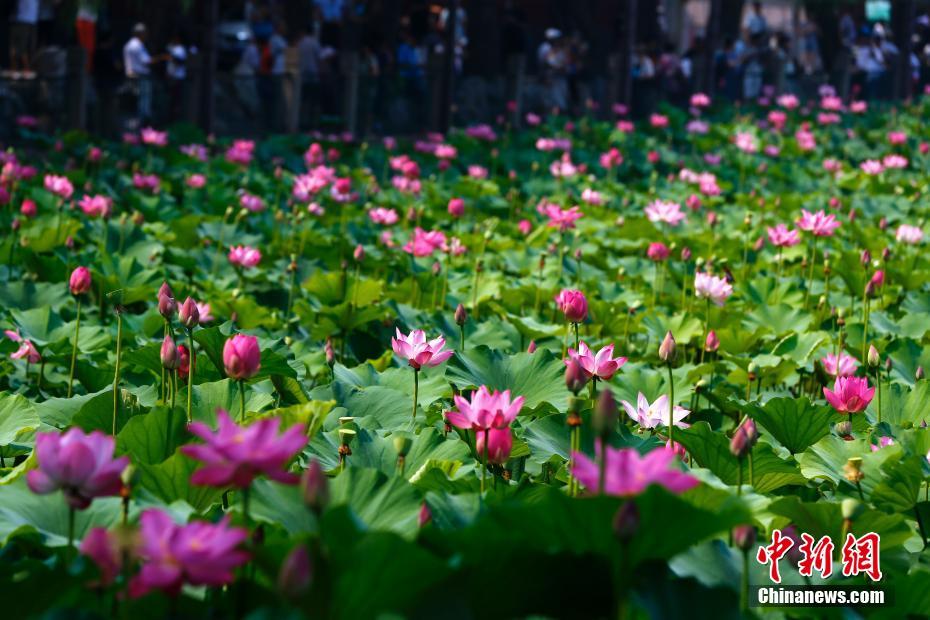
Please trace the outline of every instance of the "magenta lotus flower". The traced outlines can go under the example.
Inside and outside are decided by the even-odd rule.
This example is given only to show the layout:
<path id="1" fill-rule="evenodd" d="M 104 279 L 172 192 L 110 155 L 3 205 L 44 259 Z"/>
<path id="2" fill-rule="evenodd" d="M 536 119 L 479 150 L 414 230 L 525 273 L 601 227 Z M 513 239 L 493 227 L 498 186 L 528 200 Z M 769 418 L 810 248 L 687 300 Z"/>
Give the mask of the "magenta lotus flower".
<path id="1" fill-rule="evenodd" d="M 582 292 L 574 289 L 564 289 L 556 296 L 555 300 L 559 310 L 563 313 L 568 321 L 574 323 L 580 323 L 584 322 L 588 314 L 588 304 L 586 298 Z"/>
<path id="2" fill-rule="evenodd" d="M 10 354 L 10 359 L 25 359 L 29 364 L 33 364 L 41 362 L 41 356 L 38 351 L 30 340 L 22 338 L 20 334 L 16 331 L 10 330 L 5 330 L 5 335 L 12 341 L 20 344 L 19 348 L 14 352 Z"/>
<path id="3" fill-rule="evenodd" d="M 501 428 L 494 428 L 488 429 L 486 433 L 476 433 L 476 453 L 483 456 L 486 455 L 488 464 L 502 464 L 506 462 L 510 455 L 513 445 L 512 429 L 508 426 Z"/>
<path id="4" fill-rule="evenodd" d="M 669 257 L 670 251 L 667 245 L 661 242 L 652 242 L 647 249 L 647 256 L 651 261 L 660 262 L 665 260 Z"/>
<path id="5" fill-rule="evenodd" d="M 100 581 L 96 584 L 105 587 L 111 585 L 119 574 L 123 564 L 123 553 L 115 536 L 102 527 L 95 527 L 88 532 L 83 539 L 79 548 L 81 554 L 91 559 L 98 568 L 100 575 Z"/>
<path id="6" fill-rule="evenodd" d="M 790 229 L 784 224 L 779 224 L 774 227 L 767 227 L 767 234 L 769 242 L 774 246 L 780 248 L 791 247 L 800 243 L 800 233 L 796 230 Z"/>
<path id="7" fill-rule="evenodd" d="M 261 366 L 261 353 L 256 336 L 237 334 L 226 340 L 223 349 L 223 362 L 227 376 L 234 380 L 239 381 L 247 380 L 256 374 Z"/>
<path id="8" fill-rule="evenodd" d="M 140 572 L 130 581 L 129 590 L 131 597 L 140 597 L 153 590 L 159 590 L 170 596 L 177 596 L 184 584 L 210 586 L 221 586 L 231 583 L 234 578 L 234 569 L 246 563 L 250 556 L 239 548 L 248 539 L 248 531 L 243 528 L 229 526 L 230 519 L 228 515 L 217 523 L 195 522 L 185 525 L 177 525 L 169 514 L 158 509 L 148 509 L 140 516 L 140 532 L 142 544 L 139 554 L 143 562 Z"/>
<path id="9" fill-rule="evenodd" d="M 279 436 L 280 418 L 276 417 L 261 419 L 248 426 L 240 426 L 234 423 L 226 411 L 220 410 L 217 415 L 218 430 L 214 433 L 205 423 L 195 422 L 189 425 L 190 432 L 207 442 L 203 444 L 181 446 L 181 452 L 191 458 L 200 461 L 205 465 L 191 475 L 191 482 L 196 485 L 247 488 L 257 476 L 263 475 L 280 482 L 294 485 L 300 477 L 286 470 L 287 465 L 306 444 L 308 440 L 302 425 L 296 423 Z"/>
<path id="10" fill-rule="evenodd" d="M 441 336 L 427 342 L 424 330 L 412 330 L 408 335 L 404 335 L 400 330 L 396 328 L 396 338 L 392 338 L 392 348 L 395 354 L 408 361 L 410 366 L 417 370 L 425 366 L 437 366 L 453 355 L 453 350 L 442 350 L 445 345 L 445 339 Z"/>
<path id="11" fill-rule="evenodd" d="M 67 177 L 49 174 L 44 177 L 43 183 L 46 190 L 64 200 L 68 200 L 72 197 L 74 189 L 72 183 Z"/>
<path id="12" fill-rule="evenodd" d="M 143 144 L 157 146 L 164 146 L 168 143 L 167 132 L 163 131 L 158 131 L 151 127 L 146 127 L 140 130 L 140 136 Z"/>
<path id="13" fill-rule="evenodd" d="M 249 165 L 253 157 L 255 146 L 255 142 L 251 140 L 235 140 L 231 146 L 226 150 L 225 155 L 226 160 L 232 163 L 245 166 Z"/>
<path id="14" fill-rule="evenodd" d="M 687 217 L 686 213 L 681 210 L 681 205 L 677 203 L 668 201 L 656 200 L 645 207 L 645 213 L 647 218 L 654 223 L 664 222 L 672 226 L 676 226 L 682 222 Z"/>
<path id="15" fill-rule="evenodd" d="M 147 190 L 154 194 L 158 192 L 160 188 L 160 180 L 158 176 L 154 174 L 133 173 L 132 180 L 133 186 L 142 190 Z"/>
<path id="16" fill-rule="evenodd" d="M 234 265 L 244 269 L 249 269 L 258 265 L 262 257 L 261 253 L 258 249 L 248 246 L 240 245 L 231 247 L 228 256 L 228 260 Z"/>
<path id="17" fill-rule="evenodd" d="M 34 493 L 47 494 L 58 490 L 62 491 L 69 506 L 73 509 L 82 510 L 88 507 L 95 497 L 118 495 L 122 488 L 121 474 L 129 463 L 128 457 L 113 458 L 115 439 L 97 430 L 87 435 L 80 428 L 74 427 L 63 434 L 57 432 L 37 433 L 35 451 L 39 468 L 27 473 L 27 484 Z"/>
<path id="18" fill-rule="evenodd" d="M 101 195 L 84 195 L 78 204 L 83 213 L 89 217 L 96 217 L 105 218 L 109 217 L 112 209 L 112 201 L 109 197 Z"/>
<path id="19" fill-rule="evenodd" d="M 907 167 L 909 162 L 906 157 L 896 154 L 889 154 L 884 157 L 881 162 L 885 169 L 903 169 Z"/>
<path id="20" fill-rule="evenodd" d="M 698 298 L 705 298 L 709 299 L 718 306 L 722 306 L 727 298 L 732 295 L 733 291 L 732 287 L 725 278 L 714 276 L 710 274 L 702 272 L 695 273 L 695 293 Z"/>
<path id="21" fill-rule="evenodd" d="M 869 388 L 868 379 L 854 376 L 846 377 L 841 376 L 836 378 L 832 392 L 824 386 L 823 393 L 828 402 L 837 412 L 850 414 L 865 410 L 874 396 L 875 388 Z"/>
<path id="22" fill-rule="evenodd" d="M 859 364 L 857 359 L 845 353 L 841 352 L 838 356 L 830 353 L 821 359 L 825 372 L 830 375 L 836 377 L 844 377 L 854 375 Z"/>
<path id="23" fill-rule="evenodd" d="M 408 242 L 403 248 L 404 251 L 416 257 L 423 257 L 430 256 L 435 252 L 442 249 L 446 242 L 446 235 L 441 231 L 424 231 L 421 227 L 416 227 L 412 236 Z"/>
<path id="24" fill-rule="evenodd" d="M 210 303 L 206 302 L 195 302 L 195 305 L 198 311 L 199 319 L 199 324 L 204 325 L 213 321 L 214 319 L 211 313 L 211 307 Z"/>
<path id="25" fill-rule="evenodd" d="M 923 238 L 923 230 L 919 227 L 905 224 L 901 224 L 897 229 L 895 235 L 896 241 L 912 245 L 920 243 Z"/>
<path id="26" fill-rule="evenodd" d="M 369 210 L 368 215 L 372 222 L 380 225 L 389 226 L 395 224 L 399 220 L 397 212 L 393 209 L 380 207 Z"/>
<path id="27" fill-rule="evenodd" d="M 632 497 L 640 494 L 648 487 L 653 484 L 661 486 L 679 495 L 700 483 L 698 479 L 677 469 L 677 458 L 674 451 L 663 447 L 655 449 L 643 456 L 634 448 L 617 449 L 607 446 L 604 489 L 607 494 L 624 497 Z M 573 462 L 572 475 L 590 491 L 596 491 L 599 487 L 600 474 L 598 462 L 579 452 L 572 452 Z M 602 450 L 601 445 L 596 443 L 595 450 L 599 459 Z"/>
<path id="28" fill-rule="evenodd" d="M 583 216 L 583 214 L 578 206 L 574 206 L 568 209 L 563 209 L 553 203 L 543 201 L 537 208 L 538 213 L 549 219 L 547 225 L 552 228 L 556 228 L 563 232 L 575 228 L 575 222 Z"/>
<path id="29" fill-rule="evenodd" d="M 614 147 L 601 154 L 599 160 L 601 167 L 609 170 L 623 163 L 623 157 L 617 148 Z"/>
<path id="30" fill-rule="evenodd" d="M 206 178 L 203 174 L 195 173 L 186 178 L 185 183 L 189 188 L 194 189 L 198 189 L 203 188 L 206 184 Z"/>
<path id="31" fill-rule="evenodd" d="M 567 352 L 570 359 L 577 360 L 585 374 L 590 378 L 595 376 L 601 380 L 608 381 L 615 375 L 626 362 L 627 358 L 623 357 L 613 358 L 614 344 L 603 347 L 596 355 L 591 351 L 585 342 L 581 340 L 577 351 L 570 347 Z M 566 365 L 570 360 L 565 360 Z"/>
<path id="32" fill-rule="evenodd" d="M 69 286 L 71 293 L 76 296 L 83 294 L 90 290 L 92 282 L 91 273 L 85 266 L 80 266 L 74 269 L 70 277 Z"/>
<path id="33" fill-rule="evenodd" d="M 833 214 L 826 214 L 824 210 L 821 210 L 816 213 L 812 213 L 802 209 L 802 216 L 797 222 L 798 226 L 803 230 L 810 232 L 816 236 L 832 236 L 834 232 L 840 225 L 840 223 Z"/>
<path id="34" fill-rule="evenodd" d="M 890 446 L 895 444 L 893 437 L 883 436 L 878 439 L 878 444 L 870 444 L 870 448 L 872 452 L 878 452 L 882 448 Z"/>
<path id="35" fill-rule="evenodd" d="M 884 167 L 881 161 L 875 160 L 867 160 L 860 164 L 860 168 L 866 175 L 873 176 L 880 175 L 884 171 Z"/>
<path id="36" fill-rule="evenodd" d="M 458 218 L 464 215 L 465 209 L 465 203 L 463 199 L 459 198 L 452 198 L 449 202 L 447 208 L 449 215 L 455 218 Z"/>
<path id="37" fill-rule="evenodd" d="M 642 392 L 638 393 L 636 407 L 624 399 L 621 403 L 628 416 L 639 424 L 643 428 L 649 429 L 668 425 L 668 394 L 660 395 L 651 405 Z M 675 405 L 672 414 L 672 418 L 674 425 L 680 428 L 687 428 L 691 426 L 683 421 L 691 412 L 681 406 Z"/>
<path id="38" fill-rule="evenodd" d="M 698 92 L 693 94 L 690 99 L 690 106 L 696 108 L 702 108 L 709 107 L 711 103 L 710 97 L 706 94 L 702 92 Z"/>
<path id="39" fill-rule="evenodd" d="M 243 191 L 239 198 L 239 203 L 241 207 L 251 212 L 262 212 L 266 207 L 264 200 L 260 197 L 250 193 Z"/>
<path id="40" fill-rule="evenodd" d="M 518 415 L 525 401 L 522 395 L 511 400 L 511 392 L 507 390 L 490 392 L 486 386 L 482 386 L 472 394 L 470 401 L 460 395 L 455 395 L 453 399 L 457 409 L 445 413 L 448 423 L 459 428 L 476 430 L 501 429 L 509 426 Z"/>

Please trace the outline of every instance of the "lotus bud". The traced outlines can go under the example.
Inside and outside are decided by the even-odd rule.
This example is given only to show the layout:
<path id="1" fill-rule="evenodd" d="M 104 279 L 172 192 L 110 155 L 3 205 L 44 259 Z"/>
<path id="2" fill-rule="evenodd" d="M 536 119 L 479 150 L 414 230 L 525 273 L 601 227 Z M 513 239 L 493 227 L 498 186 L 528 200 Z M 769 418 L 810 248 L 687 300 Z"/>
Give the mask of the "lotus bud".
<path id="1" fill-rule="evenodd" d="M 743 551 L 748 551 L 755 545 L 756 539 L 756 528 L 748 524 L 735 527 L 732 531 L 734 546 Z"/>
<path id="2" fill-rule="evenodd" d="M 834 429 L 839 436 L 843 437 L 847 437 L 851 435 L 852 429 L 852 424 L 847 420 L 835 423 Z"/>
<path id="3" fill-rule="evenodd" d="M 312 566 L 310 556 L 304 544 L 300 544 L 288 554 L 282 564 L 277 579 L 277 588 L 285 597 L 293 599 L 298 598 L 304 594 L 310 586 L 312 579 Z"/>
<path id="4" fill-rule="evenodd" d="M 707 335 L 705 342 L 705 351 L 710 352 L 715 352 L 719 349 L 720 343 L 715 331 L 714 330 L 710 330 Z"/>
<path id="5" fill-rule="evenodd" d="M 417 520 L 418 524 L 418 528 L 422 528 L 429 524 L 432 520 L 432 515 L 431 511 L 425 501 L 421 506 L 418 515 Z"/>
<path id="6" fill-rule="evenodd" d="M 537 346 L 535 342 L 535 340 L 534 340 L 529 343 L 527 350 L 527 353 L 531 354 L 535 352 L 537 348 Z"/>
<path id="7" fill-rule="evenodd" d="M 863 266 L 867 266 L 871 261 L 871 254 L 868 249 L 864 249 L 860 256 L 860 261 Z"/>
<path id="8" fill-rule="evenodd" d="M 331 367 L 335 364 L 335 351 L 331 339 L 327 337 L 326 343 L 324 347 L 325 356 L 327 365 Z"/>
<path id="9" fill-rule="evenodd" d="M 858 500 L 854 498 L 847 498 L 842 501 L 841 506 L 842 515 L 844 519 L 851 521 L 859 517 L 865 511 L 865 506 Z"/>
<path id="10" fill-rule="evenodd" d="M 608 388 L 602 391 L 599 396 L 595 407 L 592 422 L 593 428 L 596 434 L 601 437 L 606 437 L 615 428 L 618 417 L 618 408 L 611 390 Z"/>
<path id="11" fill-rule="evenodd" d="M 612 525 L 615 537 L 622 543 L 629 543 L 635 536 L 639 528 L 640 522 L 640 517 L 638 508 L 634 501 L 626 501 L 617 511 L 614 516 Z"/>
<path id="12" fill-rule="evenodd" d="M 869 366 L 875 368 L 880 364 L 880 358 L 879 353 L 875 346 L 870 344 L 868 351 L 867 360 Z"/>
<path id="13" fill-rule="evenodd" d="M 466 310 L 463 304 L 459 303 L 454 313 L 454 320 L 457 325 L 462 326 L 466 323 L 468 315 Z"/>
<path id="14" fill-rule="evenodd" d="M 750 362 L 747 368 L 747 373 L 749 381 L 753 381 L 757 379 L 758 365 L 754 362 Z"/>
<path id="15" fill-rule="evenodd" d="M 737 428 L 730 442 L 730 452 L 738 458 L 743 458 L 749 453 L 759 437 L 754 421 L 750 418 L 746 418 L 742 424 Z"/>
<path id="16" fill-rule="evenodd" d="M 91 272 L 85 266 L 80 266 L 73 271 L 70 277 L 69 285 L 72 295 L 77 296 L 85 293 L 90 290 L 92 283 Z"/>
<path id="17" fill-rule="evenodd" d="M 688 247 L 684 247 L 681 251 L 681 260 L 685 262 L 689 261 L 692 255 L 692 250 Z"/>
<path id="18" fill-rule="evenodd" d="M 407 455 L 412 444 L 412 440 L 408 437 L 400 435 L 395 435 L 393 438 L 393 446 L 399 457 L 404 457 Z"/>
<path id="19" fill-rule="evenodd" d="M 178 308 L 176 300 L 169 296 L 165 296 L 159 295 L 158 300 L 158 312 L 164 317 L 166 321 L 170 321 L 177 312 Z"/>
<path id="20" fill-rule="evenodd" d="M 859 457 L 852 457 L 848 459 L 843 468 L 844 472 L 844 476 L 850 483 L 859 483 L 864 478 L 864 474 L 861 470 L 863 460 Z"/>
<path id="21" fill-rule="evenodd" d="M 317 513 L 321 512 L 328 502 L 329 498 L 328 480 L 319 461 L 313 459 L 301 477 L 301 488 L 304 501 L 307 506 L 312 510 Z"/>
<path id="22" fill-rule="evenodd" d="M 188 296 L 178 310 L 179 320 L 182 325 L 188 329 L 191 329 L 199 324 L 200 316 L 199 310 L 194 300 Z"/>
<path id="23" fill-rule="evenodd" d="M 883 249 L 882 254 L 882 260 L 886 262 L 890 259 L 891 255 L 891 250 L 887 247 Z"/>
<path id="24" fill-rule="evenodd" d="M 356 261 L 360 263 L 364 260 L 365 255 L 365 251 L 363 246 L 360 244 L 356 246 L 356 247 L 353 253 L 353 256 Z"/>
<path id="25" fill-rule="evenodd" d="M 915 379 L 918 381 L 924 379 L 925 375 L 924 370 L 922 366 L 918 366 L 918 367 L 915 374 Z"/>
<path id="26" fill-rule="evenodd" d="M 660 359 L 661 360 L 670 364 L 674 362 L 676 351 L 676 345 L 674 337 L 671 331 L 668 330 L 659 348 L 658 354 Z"/>
<path id="27" fill-rule="evenodd" d="M 586 384 L 588 379 L 581 366 L 577 360 L 573 358 L 566 363 L 565 379 L 567 388 L 576 395 L 583 389 Z"/>
<path id="28" fill-rule="evenodd" d="M 887 229 L 888 225 L 888 221 L 886 217 L 882 217 L 879 222 L 879 229 L 883 231 Z"/>
<path id="29" fill-rule="evenodd" d="M 170 335 L 166 334 L 163 340 L 160 351 L 160 357 L 162 365 L 169 370 L 176 370 L 180 364 L 180 355 L 178 349 Z"/>

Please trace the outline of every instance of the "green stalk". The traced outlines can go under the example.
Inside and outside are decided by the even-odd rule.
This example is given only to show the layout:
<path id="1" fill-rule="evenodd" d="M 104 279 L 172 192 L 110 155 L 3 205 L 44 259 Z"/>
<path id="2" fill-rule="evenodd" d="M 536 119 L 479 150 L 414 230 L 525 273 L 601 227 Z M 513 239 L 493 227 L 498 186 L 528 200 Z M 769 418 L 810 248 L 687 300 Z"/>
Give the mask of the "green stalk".
<path id="1" fill-rule="evenodd" d="M 75 329 L 71 360 L 67 396 L 69 398 L 73 395 L 73 381 L 78 345 L 81 310 L 81 300 L 79 296 L 77 299 L 77 315 L 75 325 Z"/>
<path id="2" fill-rule="evenodd" d="M 240 397 L 240 415 L 239 417 L 240 421 L 244 421 L 245 407 L 245 394 L 244 381 L 239 379 Z"/>
<path id="3" fill-rule="evenodd" d="M 415 423 L 416 418 L 418 401 L 418 379 L 419 369 L 414 368 L 414 393 L 412 414 L 412 418 Z"/>
<path id="4" fill-rule="evenodd" d="M 190 362 L 189 367 L 187 393 L 187 415 L 188 423 L 192 423 L 192 390 L 194 382 L 195 362 L 196 357 L 194 341 L 192 334 L 193 328 L 188 328 Z"/>
<path id="5" fill-rule="evenodd" d="M 486 485 L 487 465 L 489 446 L 489 429 L 484 429 L 484 449 L 482 452 L 482 473 L 480 491 L 481 496 L 483 497 Z"/>
<path id="6" fill-rule="evenodd" d="M 673 419 L 674 403 L 674 382 L 671 361 L 668 364 L 669 388 L 668 417 L 668 433 L 669 441 L 674 449 L 673 433 L 674 423 Z"/>
<path id="7" fill-rule="evenodd" d="M 121 355 L 122 327 L 122 313 L 118 308 L 117 313 L 117 332 L 116 361 L 114 374 L 113 391 L 113 407 L 112 434 L 116 436 L 116 430 L 119 395 L 119 383 L 120 377 Z"/>
<path id="8" fill-rule="evenodd" d="M 805 294 L 805 298 L 804 305 L 806 309 L 808 307 L 814 272 L 814 266 L 816 259 L 817 236 L 814 236 L 811 249 L 810 261 L 807 288 Z"/>

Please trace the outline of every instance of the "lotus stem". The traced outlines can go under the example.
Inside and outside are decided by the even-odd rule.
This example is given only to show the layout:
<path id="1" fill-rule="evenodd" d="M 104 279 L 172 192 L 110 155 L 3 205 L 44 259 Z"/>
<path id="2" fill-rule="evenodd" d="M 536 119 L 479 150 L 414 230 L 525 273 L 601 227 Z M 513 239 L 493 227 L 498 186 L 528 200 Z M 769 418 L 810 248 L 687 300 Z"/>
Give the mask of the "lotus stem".
<path id="1" fill-rule="evenodd" d="M 116 360 L 114 373 L 113 392 L 113 407 L 112 434 L 116 436 L 117 418 L 119 399 L 119 384 L 120 378 L 121 356 L 122 332 L 122 314 L 121 309 L 117 306 L 117 332 L 116 355 Z"/>
<path id="2" fill-rule="evenodd" d="M 70 398 L 73 393 L 73 382 L 78 346 L 81 311 L 81 300 L 79 296 L 77 299 L 77 311 L 74 336 L 68 385 L 67 397 Z"/>
<path id="3" fill-rule="evenodd" d="M 194 340 L 192 334 L 194 328 L 187 328 L 189 343 L 189 355 L 190 355 L 187 386 L 187 417 L 188 423 L 192 423 L 192 391 L 194 383 L 194 376 L 196 365 L 195 363 L 196 357 Z"/>
<path id="4" fill-rule="evenodd" d="M 419 369 L 414 368 L 414 394 L 413 401 L 412 418 L 415 423 L 416 418 L 418 402 Z"/>

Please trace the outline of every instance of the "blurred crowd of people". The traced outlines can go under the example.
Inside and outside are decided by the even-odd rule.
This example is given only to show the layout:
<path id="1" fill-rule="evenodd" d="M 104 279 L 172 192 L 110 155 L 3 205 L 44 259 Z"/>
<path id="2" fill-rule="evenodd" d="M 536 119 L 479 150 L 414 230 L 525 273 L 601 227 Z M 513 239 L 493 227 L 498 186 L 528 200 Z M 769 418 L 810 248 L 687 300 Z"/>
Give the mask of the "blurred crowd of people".
<path id="1" fill-rule="evenodd" d="M 357 76 L 358 113 L 365 125 L 376 130 L 381 118 L 400 115 L 421 124 L 436 83 L 452 64 L 453 75 L 462 75 L 470 57 L 469 18 L 462 1 L 453 16 L 446 2 L 398 4 L 405 11 L 386 21 L 383 4 L 358 0 L 306 0 L 306 10 L 296 23 L 283 0 L 238 0 L 221 3 L 218 43 L 219 72 L 225 82 L 219 87 L 231 105 L 272 129 L 280 129 L 285 76 L 298 71 L 302 80 L 302 119 L 343 115 L 347 73 Z M 753 100 L 766 90 L 806 94 L 828 80 L 844 95 L 854 92 L 860 98 L 887 98 L 902 57 L 886 22 L 870 22 L 841 9 L 829 38 L 803 12 L 789 27 L 769 25 L 763 2 L 747 2 L 738 35 L 726 37 L 708 56 L 703 37 L 694 35 L 682 51 L 678 44 L 649 42 L 636 45 L 631 62 L 635 107 L 645 112 L 662 99 L 685 105 L 709 70 L 717 92 L 734 101 Z M 185 20 L 166 20 L 152 37 L 144 22 L 115 28 L 107 14 L 113 7 L 104 0 L 76 0 L 70 39 L 86 51 L 86 71 L 92 76 L 90 101 L 116 100 L 132 111 L 138 122 L 169 122 L 181 118 L 187 84 L 200 66 Z M 577 29 L 533 28 L 519 1 L 508 0 L 499 7 L 501 67 L 509 75 L 526 75 L 506 98 L 523 100 L 525 109 L 540 111 L 559 110 L 579 113 L 602 96 L 614 65 L 600 61 L 598 49 Z M 64 78 L 65 45 L 50 34 L 49 25 L 64 4 L 63 0 L 1 0 L 8 8 L 8 78 L 30 78 L 36 74 Z M 908 78 L 920 89 L 930 78 L 930 15 L 919 16 Z M 822 50 L 825 40 L 839 41 L 839 50 Z M 465 88 L 457 94 L 466 99 L 471 94 Z"/>

